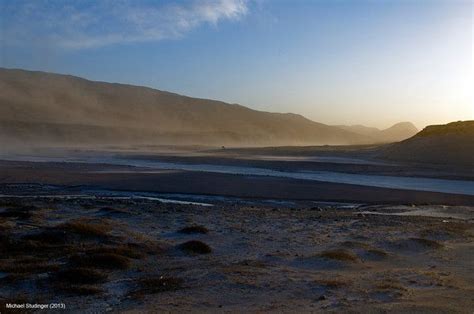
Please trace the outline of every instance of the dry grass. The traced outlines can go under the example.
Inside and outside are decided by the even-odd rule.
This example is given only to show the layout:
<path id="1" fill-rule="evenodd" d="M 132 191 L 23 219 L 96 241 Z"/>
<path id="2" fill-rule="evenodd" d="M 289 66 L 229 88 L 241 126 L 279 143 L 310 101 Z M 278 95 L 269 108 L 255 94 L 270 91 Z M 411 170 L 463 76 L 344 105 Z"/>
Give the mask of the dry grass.
<path id="1" fill-rule="evenodd" d="M 393 290 L 406 291 L 407 289 L 400 284 L 396 282 L 392 281 L 383 281 L 385 282 L 380 282 L 375 285 L 375 287 L 379 290 Z"/>
<path id="2" fill-rule="evenodd" d="M 367 254 L 368 252 L 369 254 L 380 258 L 387 257 L 388 255 L 389 254 L 385 251 L 380 249 L 373 248 L 375 249 L 371 249 L 367 250 Z"/>
<path id="3" fill-rule="evenodd" d="M 96 253 L 98 254 L 76 255 L 72 256 L 70 259 L 71 264 L 80 267 L 89 267 L 94 268 L 115 270 L 116 269 L 128 269 L 131 265 L 130 259 L 126 257 L 117 254 L 109 253 Z"/>
<path id="4" fill-rule="evenodd" d="M 60 242 L 53 245 L 63 245 L 64 235 L 53 235 L 49 233 L 44 233 L 42 232 L 35 234 L 24 236 L 7 232 L 0 232 L 0 258 L 6 259 L 11 258 L 22 259 L 26 258 L 30 255 L 33 255 L 37 258 L 47 256 L 57 256 L 61 252 L 62 252 L 67 248 L 59 248 L 55 250 L 50 242 Z"/>
<path id="5" fill-rule="evenodd" d="M 83 240 L 104 240 L 109 238 L 109 233 L 111 229 L 110 225 L 108 223 L 101 220 L 94 222 L 84 219 L 77 219 L 47 229 L 43 229 L 41 232 L 25 236 L 24 239 L 37 242 L 41 244 L 58 245 L 64 245 L 70 243 L 77 243 Z"/>
<path id="6" fill-rule="evenodd" d="M 40 289 L 49 293 L 62 293 L 75 296 L 84 295 L 96 295 L 104 292 L 101 284 L 107 282 L 109 275 L 113 272 L 114 276 L 125 276 L 125 272 L 120 271 L 129 269 L 132 265 L 132 259 L 140 259 L 163 252 L 163 245 L 141 233 L 132 234 L 129 230 L 120 230 L 120 234 L 127 234 L 129 240 L 111 233 L 114 227 L 113 220 L 83 218 L 70 220 L 51 227 L 47 227 L 35 221 L 21 222 L 28 227 L 20 229 L 6 228 L 0 229 L 0 272 L 5 272 L 5 276 L 0 279 L 0 285 L 16 287 L 30 291 L 36 291 Z M 153 293 L 178 289 L 181 285 L 181 280 L 174 278 L 147 278 L 140 281 L 140 291 L 147 293 Z M 19 206 L 15 206 L 0 216 L 0 222 L 15 225 L 18 217 L 23 218 L 32 217 L 28 213 L 38 210 L 35 206 L 31 208 Z M 47 218 L 34 213 L 34 217 Z M 43 273 L 49 273 L 49 276 L 38 276 Z M 27 283 L 29 288 L 24 288 Z"/>
<path id="7" fill-rule="evenodd" d="M 111 228 L 109 224 L 103 221 L 93 222 L 89 221 L 85 219 L 74 220 L 57 226 L 57 229 L 66 232 L 70 232 L 81 236 L 88 237 L 106 237 L 111 230 Z"/>
<path id="8" fill-rule="evenodd" d="M 146 255 L 144 251 L 147 248 L 138 244 L 132 243 L 127 243 L 125 244 L 121 244 L 113 246 L 109 245 L 108 246 L 98 245 L 94 247 L 90 247 L 85 250 L 85 254 L 114 254 L 134 259 L 143 259 Z"/>
<path id="9" fill-rule="evenodd" d="M 334 260 L 354 263 L 359 262 L 359 258 L 353 253 L 349 251 L 341 249 L 337 249 L 335 250 L 331 250 L 325 251 L 319 254 L 320 257 L 332 260 Z"/>
<path id="10" fill-rule="evenodd" d="M 206 244 L 200 241 L 194 240 L 183 243 L 179 247 L 180 249 L 186 252 L 196 254 L 208 254 L 212 252 L 212 249 Z"/>
<path id="11" fill-rule="evenodd" d="M 422 237 L 459 237 L 472 236 L 471 232 L 468 231 L 472 228 L 470 224 L 463 222 L 459 222 L 451 221 L 448 223 L 442 223 L 432 224 L 424 229 L 420 231 L 419 235 Z"/>

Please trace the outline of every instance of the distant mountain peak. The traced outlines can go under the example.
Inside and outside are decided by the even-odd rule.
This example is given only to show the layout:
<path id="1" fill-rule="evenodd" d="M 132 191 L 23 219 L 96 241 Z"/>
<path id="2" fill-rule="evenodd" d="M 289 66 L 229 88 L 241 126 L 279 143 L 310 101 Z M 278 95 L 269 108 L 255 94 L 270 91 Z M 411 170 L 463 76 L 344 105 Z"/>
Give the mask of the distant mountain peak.
<path id="1" fill-rule="evenodd" d="M 474 166 L 474 121 L 460 121 L 442 125 L 434 125 L 428 126 L 414 136 L 401 142 L 390 145 L 382 151 L 382 157 L 387 159 L 428 163 L 448 164 L 452 165 L 465 166 L 465 165 Z"/>
<path id="2" fill-rule="evenodd" d="M 364 126 L 364 125 L 338 126 L 339 128 L 372 138 L 373 142 L 383 143 L 398 142 L 406 139 L 411 137 L 416 134 L 418 130 L 413 123 L 409 122 L 399 122 L 388 128 L 383 130 L 377 128 Z"/>
<path id="3" fill-rule="evenodd" d="M 418 132 L 418 130 L 416 126 L 411 122 L 406 122 L 406 121 L 404 122 L 400 122 L 395 124 L 386 130 L 391 129 L 403 129 L 412 130 L 416 132 Z"/>

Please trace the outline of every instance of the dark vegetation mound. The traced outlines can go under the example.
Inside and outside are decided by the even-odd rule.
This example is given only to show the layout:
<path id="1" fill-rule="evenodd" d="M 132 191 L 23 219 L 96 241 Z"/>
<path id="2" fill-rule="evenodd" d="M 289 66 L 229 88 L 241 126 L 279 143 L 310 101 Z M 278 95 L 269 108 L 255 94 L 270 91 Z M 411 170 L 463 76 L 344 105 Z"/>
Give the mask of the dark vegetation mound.
<path id="1" fill-rule="evenodd" d="M 207 234 L 209 231 L 206 227 L 198 225 L 192 225 L 194 226 L 189 226 L 179 230 L 179 233 L 188 234 Z"/>
<path id="2" fill-rule="evenodd" d="M 186 252 L 196 254 L 208 254 L 212 252 L 212 249 L 206 244 L 200 241 L 194 240 L 183 243 L 179 247 L 180 249 Z"/>
<path id="3" fill-rule="evenodd" d="M 445 246 L 437 241 L 424 238 L 409 238 L 407 239 L 400 239 L 393 241 L 389 241 L 389 246 L 396 250 L 406 251 L 411 252 L 420 252 L 428 250 L 436 250 L 441 249 Z"/>
<path id="4" fill-rule="evenodd" d="M 330 289 L 337 289 L 349 286 L 352 283 L 346 280 L 330 279 L 323 279 L 321 280 L 317 280 L 316 283 Z"/>
<path id="5" fill-rule="evenodd" d="M 0 285 L 4 285 L 18 289 L 18 293 L 36 287 L 46 294 L 87 295 L 96 295 L 104 292 L 103 286 L 111 275 L 117 276 L 149 256 L 161 253 L 163 250 L 158 243 L 139 234 L 130 233 L 120 225 L 116 224 L 111 219 L 91 218 L 74 219 L 50 226 L 45 215 L 37 216 L 41 209 L 34 206 L 25 205 L 13 202 L 10 204 L 0 203 L 0 209 L 8 208 L 0 212 L 0 273 Z M 161 289 L 177 286 L 177 282 L 163 280 Z M 21 219 L 30 219 L 32 214 L 38 219 L 25 221 Z M 10 226 L 19 225 L 26 227 L 15 228 Z"/>
<path id="6" fill-rule="evenodd" d="M 112 253 L 98 253 L 96 254 L 87 254 L 75 255 L 70 258 L 70 261 L 73 265 L 81 267 L 90 267 L 102 269 L 108 269 L 112 270 L 117 269 L 128 269 L 131 265 L 130 259 L 124 256 Z"/>
<path id="7" fill-rule="evenodd" d="M 347 250 L 340 249 L 336 249 L 334 250 L 330 250 L 324 251 L 318 255 L 321 257 L 327 259 L 340 261 L 345 262 L 349 262 L 354 263 L 359 261 L 359 258 L 353 253 Z"/>
<path id="8" fill-rule="evenodd" d="M 423 163 L 444 164 L 463 166 L 474 166 L 474 121 L 465 121 L 461 122 L 455 122 L 444 125 L 429 126 L 413 137 L 402 142 L 390 145 L 381 150 L 380 155 L 383 159 L 406 161 Z"/>
<path id="9" fill-rule="evenodd" d="M 66 233 L 71 233 L 86 237 L 106 237 L 112 228 L 104 221 L 96 222 L 91 222 L 85 219 L 78 219 L 62 224 L 57 227 L 58 230 L 62 230 Z"/>
<path id="10" fill-rule="evenodd" d="M 114 239 L 109 234 L 111 227 L 106 220 L 99 220 L 95 221 L 86 219 L 77 219 L 52 227 L 44 228 L 40 231 L 26 236 L 24 239 L 48 244 L 53 245 L 57 245 L 91 240 L 98 241 L 104 241 Z"/>

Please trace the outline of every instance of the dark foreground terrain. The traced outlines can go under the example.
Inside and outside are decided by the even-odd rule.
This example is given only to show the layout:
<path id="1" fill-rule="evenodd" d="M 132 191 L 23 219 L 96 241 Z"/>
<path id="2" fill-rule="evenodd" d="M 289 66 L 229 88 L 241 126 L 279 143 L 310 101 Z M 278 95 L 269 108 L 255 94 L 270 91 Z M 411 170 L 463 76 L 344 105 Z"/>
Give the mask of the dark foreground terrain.
<path id="1" fill-rule="evenodd" d="M 217 200 L 208 204 L 181 204 L 167 203 L 151 197 L 73 190 L 58 186 L 2 184 L 1 188 L 0 211 L 0 283 L 1 313 L 6 303 L 64 303 L 68 310 L 146 312 L 169 311 L 276 311 L 393 312 L 448 312 L 471 313 L 474 306 L 474 208 L 465 206 L 328 204 L 305 201 L 285 202 L 270 202 L 242 200 Z"/>
<path id="2" fill-rule="evenodd" d="M 373 158 L 373 147 L 330 147 L 284 148 L 252 149 L 188 149 L 81 151 L 62 150 L 1 156 L 0 169 L 0 313 L 9 312 L 5 304 L 64 304 L 66 309 L 81 312 L 117 311 L 143 313 L 197 311 L 261 312 L 266 311 L 289 312 L 382 312 L 471 313 L 474 305 L 474 194 L 471 189 L 474 175 L 471 167 L 389 162 Z M 353 174 L 362 179 L 344 183 L 308 179 L 303 176 L 328 173 L 337 178 Z M 400 184 L 387 187 L 381 177 Z M 372 179 L 382 186 L 372 185 Z"/>

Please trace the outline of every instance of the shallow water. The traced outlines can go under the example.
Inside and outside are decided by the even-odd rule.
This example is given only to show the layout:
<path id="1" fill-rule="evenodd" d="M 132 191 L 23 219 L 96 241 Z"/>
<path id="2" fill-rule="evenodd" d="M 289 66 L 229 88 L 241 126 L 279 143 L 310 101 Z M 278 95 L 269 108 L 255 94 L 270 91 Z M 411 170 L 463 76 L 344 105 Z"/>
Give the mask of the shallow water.
<path id="1" fill-rule="evenodd" d="M 388 176 L 353 174 L 328 171 L 313 171 L 289 172 L 263 168 L 202 164 L 190 164 L 140 160 L 121 159 L 112 160 L 114 164 L 123 164 L 154 169 L 167 170 L 177 170 L 220 173 L 241 175 L 262 176 L 279 177 L 335 183 L 353 184 L 357 185 L 397 189 L 438 192 L 455 194 L 474 195 L 474 181 L 438 179 L 431 178 Z"/>
<path id="2" fill-rule="evenodd" d="M 71 199 L 141 199 L 157 201 L 164 203 L 186 205 L 213 206 L 213 204 L 203 203 L 197 202 L 172 199 L 138 195 L 134 195 L 131 193 L 127 193 L 131 195 L 121 196 L 87 195 L 83 194 L 47 195 L 49 194 L 41 195 L 20 195 L 0 194 L 0 198 L 36 198 Z"/>
<path id="3" fill-rule="evenodd" d="M 465 220 L 469 220 L 474 219 L 474 211 L 470 208 L 464 208 L 458 209 L 449 207 L 444 209 L 436 208 L 430 207 L 432 208 L 425 208 L 400 212 L 386 213 L 388 212 L 362 211 L 358 213 L 368 215 L 374 215 L 397 216 L 419 216 L 426 217 L 447 218 L 460 219 Z M 447 223 L 449 221 L 444 221 Z"/>
<path id="4" fill-rule="evenodd" d="M 88 157 L 78 158 L 40 157 L 22 156 L 11 160 L 35 161 L 40 162 L 75 162 L 96 163 L 140 167 L 143 169 L 117 170 L 112 170 L 102 171 L 107 173 L 124 172 L 152 173 L 161 170 L 175 170 L 229 174 L 251 176 L 262 176 L 277 177 L 335 183 L 349 184 L 374 187 L 408 190 L 436 192 L 455 194 L 474 195 L 474 181 L 440 179 L 416 177 L 389 176 L 356 174 L 328 171 L 282 171 L 265 168 L 204 164 L 196 164 L 163 162 L 152 160 L 141 160 L 129 158 L 121 158 L 112 156 L 106 157 Z"/>
<path id="5" fill-rule="evenodd" d="M 394 163 L 391 163 L 379 161 L 375 161 L 358 158 L 339 157 L 329 156 L 282 156 L 260 155 L 254 155 L 256 156 L 245 157 L 241 157 L 241 159 L 257 160 L 280 161 L 303 161 L 321 163 L 349 164 L 356 165 L 372 165 L 387 166 L 394 165 Z"/>

